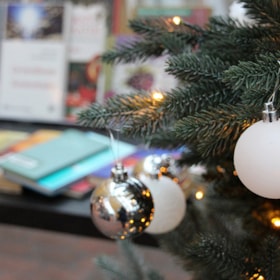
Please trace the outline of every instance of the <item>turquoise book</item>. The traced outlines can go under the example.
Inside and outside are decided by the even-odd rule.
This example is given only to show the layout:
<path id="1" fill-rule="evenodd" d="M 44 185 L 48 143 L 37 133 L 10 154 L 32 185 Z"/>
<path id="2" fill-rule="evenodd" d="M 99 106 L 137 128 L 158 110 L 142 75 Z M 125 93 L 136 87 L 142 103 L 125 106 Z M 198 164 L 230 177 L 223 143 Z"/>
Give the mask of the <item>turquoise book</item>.
<path id="1" fill-rule="evenodd" d="M 11 174 L 15 174 L 35 181 L 65 167 L 70 166 L 77 162 L 90 156 L 97 154 L 102 151 L 108 149 L 108 145 L 95 139 L 87 136 L 85 132 L 74 129 L 67 129 L 55 138 L 48 141 L 33 146 L 20 152 L 10 153 L 1 158 L 0 165 L 4 172 L 8 172 Z"/>
<path id="2" fill-rule="evenodd" d="M 4 171 L 4 175 L 10 180 L 21 184 L 25 187 L 33 190 L 47 196 L 52 196 L 57 195 L 62 193 L 70 187 L 73 183 L 86 177 L 91 175 L 98 170 L 113 163 L 115 159 L 114 156 L 109 138 L 103 135 L 92 132 L 86 132 L 86 136 L 91 139 L 97 142 L 104 144 L 108 148 L 96 153 L 91 155 L 71 165 L 67 166 L 52 173 L 37 180 L 31 180 L 25 177 L 16 174 L 7 170 Z M 121 159 L 126 157 L 132 154 L 137 150 L 137 146 L 121 141 L 119 141 L 117 147 L 118 145 L 118 157 Z"/>

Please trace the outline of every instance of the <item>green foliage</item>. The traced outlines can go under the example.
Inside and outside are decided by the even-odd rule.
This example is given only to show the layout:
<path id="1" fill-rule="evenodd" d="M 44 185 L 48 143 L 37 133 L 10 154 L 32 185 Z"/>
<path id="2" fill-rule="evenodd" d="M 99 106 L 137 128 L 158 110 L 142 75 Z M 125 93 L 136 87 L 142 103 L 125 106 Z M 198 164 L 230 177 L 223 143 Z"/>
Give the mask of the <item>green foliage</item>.
<path id="1" fill-rule="evenodd" d="M 270 53 L 262 49 L 261 44 L 264 40 L 272 39 L 273 34 L 267 24 L 259 27 L 243 25 L 229 18 L 213 17 L 204 29 L 185 23 L 178 26 L 163 19 L 135 19 L 130 22 L 130 26 L 139 36 L 135 41 L 119 46 L 115 49 L 107 52 L 103 56 L 103 60 L 108 63 L 131 62 L 138 60 L 144 60 L 150 57 L 168 54 L 166 71 L 177 78 L 180 82 L 178 87 L 165 94 L 165 100 L 155 103 L 149 93 L 139 92 L 120 97 L 116 97 L 108 100 L 105 105 L 94 105 L 80 114 L 80 123 L 86 126 L 101 128 L 121 127 L 123 133 L 130 137 L 140 137 L 150 143 L 156 143 L 160 146 L 173 146 L 166 141 L 160 143 L 158 135 L 171 135 L 174 142 L 174 147 L 178 147 L 180 140 L 182 145 L 191 146 L 204 159 L 216 161 L 217 156 L 231 156 L 236 141 L 242 131 L 239 126 L 247 119 L 250 123 L 259 118 L 258 112 L 262 112 L 263 104 L 271 94 L 276 78 L 277 61 L 279 52 Z M 234 108 L 234 116 L 240 114 L 239 120 L 230 120 L 231 114 L 228 108 Z M 251 6 L 252 11 L 258 11 L 259 2 Z M 249 110 L 238 109 L 247 106 L 255 106 Z M 268 9 L 266 8 L 268 18 Z"/>
<path id="2" fill-rule="evenodd" d="M 164 49 L 162 46 L 160 41 L 137 41 L 137 40 L 127 44 L 124 48 L 124 46 L 119 46 L 114 50 L 105 54 L 104 54 L 102 58 L 104 62 L 109 63 L 121 63 L 119 62 L 125 63 L 139 61 L 143 61 L 152 56 L 159 56 L 163 54 Z"/>
<path id="3" fill-rule="evenodd" d="M 143 61 L 151 57 L 166 56 L 166 72 L 178 79 L 178 86 L 164 93 L 164 100 L 156 101 L 149 92 L 139 92 L 117 96 L 107 100 L 104 104 L 94 104 L 79 114 L 79 121 L 82 125 L 97 128 L 117 128 L 126 136 L 135 137 L 154 147 L 183 148 L 182 156 L 179 163 L 183 165 L 202 164 L 207 167 L 207 172 L 204 176 L 203 186 L 207 195 L 203 201 L 197 201 L 190 189 L 186 217 L 180 226 L 171 232 L 158 237 L 162 247 L 175 255 L 186 270 L 193 272 L 195 280 L 213 279 L 220 280 L 258 279 L 275 280 L 279 278 L 280 268 L 280 250 L 279 229 L 273 228 L 268 217 L 268 211 L 280 212 L 280 200 L 269 200 L 255 196 L 244 187 L 234 173 L 233 154 L 236 142 L 246 128 L 260 119 L 264 104 L 272 95 L 278 75 L 280 52 L 280 0 L 242 0 L 254 24 L 242 23 L 227 17 L 211 17 L 204 28 L 184 22 L 178 25 L 164 19 L 136 19 L 130 22 L 130 26 L 138 36 L 135 41 L 119 46 L 103 55 L 103 62 L 114 63 Z M 280 106 L 280 95 L 276 94 L 274 104 L 278 110 Z"/>
<path id="4" fill-rule="evenodd" d="M 232 106 L 226 105 L 215 108 L 208 108 L 208 110 L 203 110 L 196 114 L 184 118 L 176 123 L 175 130 L 177 137 L 181 137 L 182 141 L 190 144 L 196 147 L 196 151 L 200 154 L 202 158 L 206 159 L 208 158 L 223 157 L 227 158 L 233 152 L 235 144 L 241 133 L 250 125 L 255 122 L 257 113 L 254 109 L 252 110 L 239 104 L 239 106 Z"/>
<path id="5" fill-rule="evenodd" d="M 246 0 L 242 0 L 247 11 L 248 16 L 256 21 L 260 25 L 267 25 L 279 26 L 280 21 L 280 17 L 279 13 L 280 5 L 279 1 L 275 0 L 268 1 L 258 0 L 254 1 Z"/>
<path id="6" fill-rule="evenodd" d="M 167 72 L 173 75 L 180 80 L 183 80 L 189 82 L 195 82 L 203 79 L 209 81 L 214 80 L 221 81 L 221 73 L 229 67 L 229 64 L 220 60 L 219 58 L 213 58 L 207 55 L 206 56 L 186 53 L 182 53 L 178 55 L 171 58 L 167 61 L 168 66 L 166 69 Z"/>
<path id="7" fill-rule="evenodd" d="M 172 54 L 177 54 L 183 51 L 189 50 L 190 46 L 194 46 L 197 42 L 197 36 L 194 32 L 188 33 L 184 32 L 185 27 L 169 24 L 168 24 L 162 19 L 151 20 L 147 19 L 131 20 L 129 24 L 140 37 L 122 45 L 117 46 L 112 50 L 105 53 L 102 57 L 103 61 L 107 63 L 125 63 L 139 61 L 143 61 L 151 57 L 157 57 L 167 53 Z"/>
<path id="8" fill-rule="evenodd" d="M 100 256 L 95 259 L 95 263 L 104 273 L 106 279 L 111 280 L 163 280 L 164 278 L 156 271 L 152 269 L 145 263 L 143 258 L 136 250 L 135 246 L 128 240 L 118 241 L 118 246 L 121 256 L 118 261 L 115 259 L 106 255 Z"/>

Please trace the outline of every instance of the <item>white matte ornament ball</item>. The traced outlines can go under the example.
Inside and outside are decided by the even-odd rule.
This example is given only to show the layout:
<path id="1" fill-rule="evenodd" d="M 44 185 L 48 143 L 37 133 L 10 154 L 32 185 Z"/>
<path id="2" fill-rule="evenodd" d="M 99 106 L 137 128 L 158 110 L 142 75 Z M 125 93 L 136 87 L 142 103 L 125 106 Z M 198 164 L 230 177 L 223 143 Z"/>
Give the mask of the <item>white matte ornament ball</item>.
<path id="1" fill-rule="evenodd" d="M 169 177 L 163 176 L 157 179 L 142 175 L 140 175 L 139 178 L 149 189 L 153 198 L 155 212 L 152 220 L 150 225 L 146 229 L 145 231 L 152 234 L 161 234 L 166 233 L 176 228 L 180 223 L 185 216 L 186 208 L 186 203 L 184 194 L 180 186 L 176 183 Z"/>
<path id="2" fill-rule="evenodd" d="M 234 153 L 234 165 L 237 172 L 237 175 L 241 181 L 249 190 L 258 195 L 266 198 L 275 199 L 280 199 L 280 120 L 268 122 L 261 121 L 257 122 L 245 130 L 237 142 Z"/>

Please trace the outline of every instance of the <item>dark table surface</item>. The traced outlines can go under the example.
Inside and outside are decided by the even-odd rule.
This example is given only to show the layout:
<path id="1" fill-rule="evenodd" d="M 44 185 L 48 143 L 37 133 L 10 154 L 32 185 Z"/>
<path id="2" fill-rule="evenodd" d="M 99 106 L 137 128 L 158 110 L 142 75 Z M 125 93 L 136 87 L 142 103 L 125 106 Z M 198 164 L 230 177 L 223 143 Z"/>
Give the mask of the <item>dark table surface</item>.
<path id="1" fill-rule="evenodd" d="M 97 229 L 92 222 L 90 214 L 90 194 L 81 199 L 74 199 L 62 196 L 52 197 L 46 197 L 25 189 L 21 195 L 16 195 L 0 194 L 0 222 L 4 223 L 24 226 L 69 233 L 105 239 L 107 238 L 101 233 Z M 136 238 L 134 242 L 141 244 L 152 246 L 157 246 L 156 240 L 151 236 L 147 234 L 143 234 Z"/>

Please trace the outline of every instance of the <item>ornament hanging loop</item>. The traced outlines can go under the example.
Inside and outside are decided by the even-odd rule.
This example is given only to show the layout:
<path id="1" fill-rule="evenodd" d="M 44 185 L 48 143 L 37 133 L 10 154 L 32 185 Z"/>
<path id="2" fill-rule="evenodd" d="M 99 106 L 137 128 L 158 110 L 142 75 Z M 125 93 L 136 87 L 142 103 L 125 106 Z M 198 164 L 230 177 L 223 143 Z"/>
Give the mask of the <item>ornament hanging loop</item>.
<path id="1" fill-rule="evenodd" d="M 268 102 L 266 103 L 265 104 L 265 110 L 263 110 L 263 121 L 266 122 L 273 122 L 278 120 L 277 111 L 275 110 L 272 102 Z"/>
<path id="2" fill-rule="evenodd" d="M 265 108 L 263 111 L 263 121 L 266 122 L 273 122 L 278 120 L 277 112 L 274 107 L 274 103 L 276 94 L 280 86 L 280 68 L 279 68 L 277 73 L 277 77 L 273 92 L 268 101 L 268 102 L 265 103 Z M 277 61 L 280 66 L 280 60 L 277 60 Z"/>
<path id="3" fill-rule="evenodd" d="M 111 176 L 112 180 L 116 183 L 120 183 L 126 181 L 128 179 L 128 175 L 127 170 L 126 170 L 121 162 L 117 162 L 113 168 L 112 168 L 111 172 Z"/>

